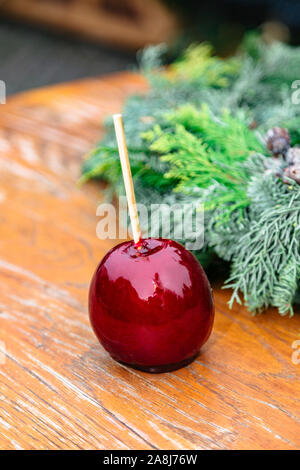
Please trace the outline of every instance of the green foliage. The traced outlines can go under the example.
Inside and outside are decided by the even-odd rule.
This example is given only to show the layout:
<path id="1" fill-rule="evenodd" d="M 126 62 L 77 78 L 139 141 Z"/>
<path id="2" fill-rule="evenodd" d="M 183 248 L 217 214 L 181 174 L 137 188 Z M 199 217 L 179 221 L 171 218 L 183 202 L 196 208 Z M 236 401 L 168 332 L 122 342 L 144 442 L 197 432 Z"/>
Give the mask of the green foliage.
<path id="1" fill-rule="evenodd" d="M 242 291 L 246 303 L 250 310 L 259 311 L 271 305 L 278 307 L 279 311 L 282 315 L 293 314 L 292 303 L 296 293 L 300 278 L 300 192 L 299 185 L 292 181 L 290 185 L 285 184 L 273 174 L 266 173 L 261 179 L 261 176 L 254 178 L 249 185 L 249 194 L 251 198 L 251 207 L 246 230 L 237 241 L 233 259 L 232 270 L 228 286 L 234 289 L 231 304 L 235 300 L 240 301 L 238 291 Z"/>
<path id="2" fill-rule="evenodd" d="M 141 69 L 150 84 L 150 91 L 142 96 L 132 96 L 127 100 L 123 112 L 126 135 L 138 201 L 147 205 L 157 202 L 173 203 L 197 201 L 205 204 L 205 246 L 197 255 L 205 266 L 216 262 L 216 255 L 231 263 L 231 274 L 227 286 L 233 288 L 232 301 L 240 301 L 239 292 L 243 294 L 245 301 L 251 311 L 259 311 L 268 306 L 276 306 L 281 314 L 292 314 L 292 303 L 299 297 L 300 271 L 299 235 L 300 187 L 296 183 L 284 184 L 277 174 L 284 162 L 274 160 L 268 156 L 263 137 L 267 129 L 274 126 L 288 127 L 293 145 L 300 144 L 300 107 L 291 102 L 291 83 L 300 77 L 300 50 L 280 43 L 265 45 L 255 33 L 245 37 L 237 56 L 225 60 L 215 57 L 207 43 L 190 47 L 183 56 L 165 72 L 162 66 L 166 46 L 150 47 L 140 57 Z M 124 192 L 118 153 L 111 119 L 107 119 L 105 137 L 84 162 L 82 182 L 92 178 L 108 180 L 114 191 Z"/>
<path id="3" fill-rule="evenodd" d="M 169 171 L 163 176 L 177 182 L 174 190 L 181 193 L 193 195 L 197 194 L 205 204 L 207 210 L 214 210 L 221 205 L 228 210 L 223 212 L 224 217 L 236 209 L 245 207 L 249 205 L 246 189 L 249 176 L 248 169 L 240 163 L 246 160 L 251 152 L 262 152 L 264 148 L 258 138 L 249 128 L 244 119 L 232 117 L 228 111 L 224 111 L 218 118 L 212 114 L 207 106 L 203 106 L 199 111 L 190 105 L 186 105 L 167 115 L 165 120 L 171 125 L 166 133 L 158 124 L 151 130 L 143 134 L 144 139 L 151 142 L 150 149 L 161 156 L 161 161 L 169 163 Z"/>
<path id="4" fill-rule="evenodd" d="M 187 80 L 193 82 L 198 82 L 201 80 L 206 86 L 221 87 L 228 86 L 232 77 L 238 74 L 240 67 L 240 60 L 235 57 L 225 61 L 213 55 L 213 50 L 211 45 L 206 43 L 194 44 L 188 47 L 183 56 L 173 64 L 170 66 L 170 71 L 174 73 L 174 80 Z"/>

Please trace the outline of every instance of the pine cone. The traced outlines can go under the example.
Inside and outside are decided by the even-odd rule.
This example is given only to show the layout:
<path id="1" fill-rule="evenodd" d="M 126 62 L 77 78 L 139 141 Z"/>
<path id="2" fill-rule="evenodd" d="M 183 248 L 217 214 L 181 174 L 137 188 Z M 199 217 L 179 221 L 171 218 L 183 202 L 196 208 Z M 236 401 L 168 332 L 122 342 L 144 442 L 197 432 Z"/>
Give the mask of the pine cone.
<path id="1" fill-rule="evenodd" d="M 283 182 L 288 183 L 288 182 L 284 177 L 287 177 L 294 180 L 296 183 L 300 184 L 300 165 L 292 165 L 290 166 L 285 168 L 284 170 Z"/>
<path id="2" fill-rule="evenodd" d="M 272 152 L 274 156 L 278 156 L 287 152 L 290 147 L 291 141 L 289 133 L 287 129 L 276 127 L 269 129 L 266 135 L 266 142 L 268 149 Z"/>
<path id="3" fill-rule="evenodd" d="M 285 156 L 285 158 L 288 164 L 291 165 L 296 165 L 300 166 L 300 148 L 298 147 L 293 147 L 289 148 Z"/>

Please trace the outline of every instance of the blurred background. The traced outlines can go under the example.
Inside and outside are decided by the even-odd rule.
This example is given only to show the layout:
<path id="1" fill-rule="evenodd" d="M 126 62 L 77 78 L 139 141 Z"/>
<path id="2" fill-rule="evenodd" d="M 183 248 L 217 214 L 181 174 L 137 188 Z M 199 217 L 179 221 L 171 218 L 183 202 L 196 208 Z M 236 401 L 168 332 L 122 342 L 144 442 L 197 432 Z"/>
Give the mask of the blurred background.
<path id="1" fill-rule="evenodd" d="M 0 0 L 0 79 L 6 81 L 8 95 L 28 89 L 74 79 L 95 76 L 121 70 L 133 68 L 136 63 L 136 51 L 149 44 L 167 42 L 170 46 L 170 59 L 176 57 L 182 48 L 191 42 L 206 40 L 212 42 L 217 52 L 225 56 L 233 52 L 246 31 L 250 29 L 259 29 L 267 41 L 278 39 L 295 44 L 300 44 L 300 0 L 212 0 L 206 1 L 182 0 Z"/>

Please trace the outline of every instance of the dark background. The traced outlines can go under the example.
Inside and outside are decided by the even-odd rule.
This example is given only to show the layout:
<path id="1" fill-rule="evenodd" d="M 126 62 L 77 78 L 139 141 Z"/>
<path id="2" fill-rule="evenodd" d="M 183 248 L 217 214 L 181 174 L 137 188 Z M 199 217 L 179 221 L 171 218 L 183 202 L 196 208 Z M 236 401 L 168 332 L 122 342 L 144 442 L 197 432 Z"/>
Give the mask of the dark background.
<path id="1" fill-rule="evenodd" d="M 131 68 L 136 64 L 134 49 L 127 50 L 120 44 L 109 45 L 65 31 L 34 23 L 0 13 L 0 79 L 5 81 L 8 95 L 28 89 L 69 80 L 100 75 Z M 188 42 L 207 40 L 213 43 L 218 53 L 227 55 L 233 52 L 246 31 L 259 28 L 264 34 L 296 44 L 300 44 L 300 2 L 296 0 L 250 0 L 196 1 L 163 0 L 172 14 L 177 16 L 180 26 L 178 35 L 171 45 L 174 57 Z M 112 0 L 115 9 L 118 5 L 125 6 L 119 0 Z"/>
<path id="2" fill-rule="evenodd" d="M 100 44 L 93 43 L 82 39 L 42 28 L 1 18 L 0 23 L 0 79 L 5 81 L 8 95 L 24 90 L 69 80 L 100 75 L 132 67 L 135 62 L 135 55 L 133 51 L 128 52 Z"/>

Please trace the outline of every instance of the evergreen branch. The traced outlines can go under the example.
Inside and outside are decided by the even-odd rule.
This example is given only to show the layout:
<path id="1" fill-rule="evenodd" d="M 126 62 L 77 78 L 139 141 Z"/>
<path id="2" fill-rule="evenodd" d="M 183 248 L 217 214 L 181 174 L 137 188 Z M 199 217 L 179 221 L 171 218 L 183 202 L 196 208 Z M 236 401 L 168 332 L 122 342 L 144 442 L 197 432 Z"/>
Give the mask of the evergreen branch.
<path id="1" fill-rule="evenodd" d="M 300 279 L 299 265 L 300 255 L 299 243 L 300 227 L 300 188 L 296 183 L 288 186 L 275 179 L 274 175 L 266 174 L 263 178 L 265 195 L 260 192 L 260 196 L 265 196 L 266 206 L 265 208 L 252 202 L 247 231 L 236 242 L 236 248 L 233 256 L 232 273 L 227 286 L 234 289 L 230 305 L 238 298 L 238 290 L 243 293 L 246 305 L 253 311 L 259 311 L 271 305 L 277 306 L 282 315 L 293 312 L 292 303 L 295 296 Z M 251 182 L 252 194 L 262 189 L 261 178 L 257 178 Z M 269 203 L 273 199 L 273 208 Z"/>
<path id="2" fill-rule="evenodd" d="M 292 304 L 299 296 L 299 186 L 294 182 L 284 185 L 279 177 L 285 162 L 264 156 L 266 152 L 263 136 L 268 128 L 275 126 L 286 127 L 290 132 L 293 145 L 300 145 L 300 107 L 291 103 L 291 83 L 299 78 L 300 62 L 299 49 L 278 43 L 266 46 L 256 34 L 250 34 L 245 38 L 238 54 L 234 58 L 222 59 L 214 56 L 208 45 L 193 46 L 166 73 L 162 68 L 165 45 L 148 48 L 141 57 L 142 70 L 150 83 L 150 91 L 142 96 L 132 96 L 127 101 L 123 112 L 132 168 L 138 200 L 148 206 L 152 201 L 173 203 L 196 198 L 206 205 L 206 243 L 204 249 L 197 254 L 206 265 L 215 261 L 214 251 L 223 259 L 233 262 L 229 283 L 234 289 L 231 301 L 240 301 L 239 292 L 243 293 L 246 302 L 252 310 L 260 310 L 270 305 L 276 306 L 281 314 L 292 314 Z M 82 182 L 92 178 L 108 180 L 112 191 L 123 192 L 122 178 L 112 123 L 108 118 L 105 137 L 84 163 Z"/>

